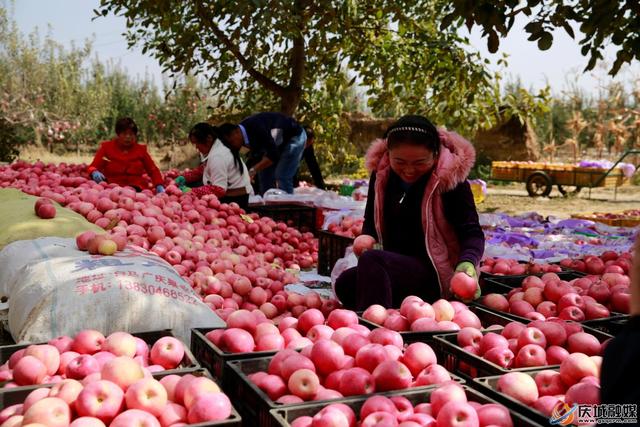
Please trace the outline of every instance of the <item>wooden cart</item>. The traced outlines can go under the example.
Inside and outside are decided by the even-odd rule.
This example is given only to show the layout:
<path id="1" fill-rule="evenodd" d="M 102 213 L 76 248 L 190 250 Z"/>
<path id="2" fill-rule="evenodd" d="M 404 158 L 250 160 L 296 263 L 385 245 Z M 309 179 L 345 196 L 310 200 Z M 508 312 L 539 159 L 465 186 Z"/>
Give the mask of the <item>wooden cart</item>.
<path id="1" fill-rule="evenodd" d="M 608 169 L 580 167 L 568 164 L 556 164 L 521 162 L 492 162 L 491 179 L 499 181 L 524 182 L 528 193 L 530 197 L 548 196 L 553 188 L 556 184 L 561 194 L 578 193 L 582 188 L 607 187 L 612 186 L 616 188 L 625 182 L 626 178 L 622 172 L 617 166 L 629 155 L 640 154 L 640 150 L 628 150 Z"/>

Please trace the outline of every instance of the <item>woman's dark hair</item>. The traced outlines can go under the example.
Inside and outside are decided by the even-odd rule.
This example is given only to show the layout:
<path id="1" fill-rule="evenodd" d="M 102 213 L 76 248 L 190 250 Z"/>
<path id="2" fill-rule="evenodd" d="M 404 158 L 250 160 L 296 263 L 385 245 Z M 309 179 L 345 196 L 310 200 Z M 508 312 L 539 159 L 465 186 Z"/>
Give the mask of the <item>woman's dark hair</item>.
<path id="1" fill-rule="evenodd" d="M 115 131 L 117 135 L 126 131 L 127 130 L 131 130 L 137 137 L 138 133 L 138 129 L 137 125 L 133 119 L 129 117 L 124 117 L 118 119 L 115 124 Z"/>
<path id="2" fill-rule="evenodd" d="M 436 156 L 439 152 L 440 148 L 440 141 L 438 131 L 434 124 L 430 122 L 427 118 L 417 115 L 407 115 L 402 117 L 392 124 L 387 130 L 384 135 L 387 140 L 387 147 L 391 149 L 403 143 L 423 146 L 432 151 Z"/>
<path id="3" fill-rule="evenodd" d="M 236 124 L 228 123 L 224 123 L 221 125 L 216 127 L 216 129 L 218 133 L 223 140 L 234 131 L 240 127 Z"/>
<path id="4" fill-rule="evenodd" d="M 243 172 L 243 164 L 238 150 L 233 150 L 223 137 L 218 137 L 223 135 L 218 127 L 213 126 L 207 123 L 202 122 L 193 126 L 189 134 L 189 138 L 194 137 L 200 144 L 205 144 L 208 136 L 212 136 L 212 142 L 219 138 L 223 144 L 230 150 L 233 156 L 235 165 L 242 174 Z"/>

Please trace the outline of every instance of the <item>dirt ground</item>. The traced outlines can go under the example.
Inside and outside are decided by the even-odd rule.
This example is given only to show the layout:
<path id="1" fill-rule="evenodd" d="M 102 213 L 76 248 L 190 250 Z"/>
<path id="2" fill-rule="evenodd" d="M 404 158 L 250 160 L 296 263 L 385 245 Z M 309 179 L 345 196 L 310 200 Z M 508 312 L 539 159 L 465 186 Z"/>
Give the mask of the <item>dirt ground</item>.
<path id="1" fill-rule="evenodd" d="M 555 187 L 549 197 L 532 198 L 527 195 L 524 182 L 500 186 L 489 186 L 485 201 L 478 205 L 479 212 L 503 212 L 509 214 L 516 214 L 534 211 L 546 216 L 551 215 L 561 217 L 568 217 L 572 214 L 586 214 L 596 212 L 616 213 L 629 209 L 640 209 L 640 186 L 633 186 L 627 185 L 619 187 L 616 194 L 613 187 L 609 188 L 593 188 L 589 196 L 589 189 L 584 187 L 578 195 L 567 197 L 563 197 Z"/>

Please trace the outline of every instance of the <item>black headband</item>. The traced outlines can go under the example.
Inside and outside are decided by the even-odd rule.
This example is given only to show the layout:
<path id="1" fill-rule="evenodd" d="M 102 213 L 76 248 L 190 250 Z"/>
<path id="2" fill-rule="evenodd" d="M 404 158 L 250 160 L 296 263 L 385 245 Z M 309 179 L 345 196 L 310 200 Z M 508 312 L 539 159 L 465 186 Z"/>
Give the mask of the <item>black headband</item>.
<path id="1" fill-rule="evenodd" d="M 429 135 L 431 133 L 424 129 L 419 127 L 405 126 L 399 126 L 401 127 L 397 127 L 393 128 L 387 132 L 387 137 L 388 137 L 392 134 L 398 132 L 408 131 L 422 133 Z"/>

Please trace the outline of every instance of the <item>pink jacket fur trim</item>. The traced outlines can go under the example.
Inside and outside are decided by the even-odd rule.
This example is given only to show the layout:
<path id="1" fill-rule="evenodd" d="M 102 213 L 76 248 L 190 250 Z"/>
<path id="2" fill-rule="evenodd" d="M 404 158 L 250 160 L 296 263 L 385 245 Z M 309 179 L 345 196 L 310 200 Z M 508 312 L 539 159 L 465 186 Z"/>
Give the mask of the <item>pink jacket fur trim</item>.
<path id="1" fill-rule="evenodd" d="M 445 217 L 441 193 L 452 190 L 466 179 L 475 162 L 475 150 L 471 143 L 456 133 L 438 129 L 441 145 L 438 161 L 426 186 L 422 204 L 423 210 L 422 219 L 427 251 L 437 273 L 442 297 L 447 298 L 451 296 L 449 289 L 450 280 L 453 275 L 460 251 L 457 237 L 453 229 Z M 390 166 L 386 139 L 377 139 L 367 151 L 365 165 L 370 172 L 376 172 L 375 202 L 374 209 L 374 220 L 378 236 L 382 240 L 384 195 L 389 176 Z"/>

